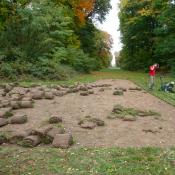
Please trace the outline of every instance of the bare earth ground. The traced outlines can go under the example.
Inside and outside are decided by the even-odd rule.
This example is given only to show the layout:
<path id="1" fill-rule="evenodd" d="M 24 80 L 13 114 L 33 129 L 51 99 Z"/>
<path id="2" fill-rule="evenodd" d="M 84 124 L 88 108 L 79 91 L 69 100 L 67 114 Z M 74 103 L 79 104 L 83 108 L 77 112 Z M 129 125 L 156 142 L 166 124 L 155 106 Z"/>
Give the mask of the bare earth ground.
<path id="1" fill-rule="evenodd" d="M 68 94 L 62 97 L 57 97 L 53 100 L 43 100 L 35 101 L 34 109 L 24 109 L 16 110 L 16 112 L 28 115 L 28 123 L 21 125 L 8 125 L 0 129 L 2 130 L 23 130 L 40 127 L 48 120 L 51 115 L 57 114 L 63 117 L 63 124 L 67 131 L 72 133 L 75 141 L 74 147 L 112 147 L 116 146 L 123 147 L 141 147 L 148 146 L 169 147 L 175 145 L 175 108 L 172 106 L 144 91 L 128 91 L 124 93 L 124 96 L 114 96 L 113 93 L 115 87 L 121 87 L 128 88 L 137 86 L 128 80 L 101 80 L 96 82 L 96 84 L 101 84 L 108 83 L 113 85 L 103 92 L 99 92 L 99 88 L 94 88 L 95 93 L 88 96 L 81 96 L 77 93 Z M 119 119 L 107 119 L 107 117 L 111 112 L 115 104 L 120 104 L 125 107 L 130 107 L 143 110 L 152 110 L 161 114 L 161 116 L 158 120 L 153 117 L 140 117 L 135 121 L 123 121 Z M 78 124 L 79 119 L 87 115 L 91 115 L 93 117 L 101 119 L 105 121 L 105 127 L 96 127 L 92 130 L 82 129 Z M 145 132 L 142 130 L 148 130 L 155 131 L 155 133 L 149 132 Z"/>

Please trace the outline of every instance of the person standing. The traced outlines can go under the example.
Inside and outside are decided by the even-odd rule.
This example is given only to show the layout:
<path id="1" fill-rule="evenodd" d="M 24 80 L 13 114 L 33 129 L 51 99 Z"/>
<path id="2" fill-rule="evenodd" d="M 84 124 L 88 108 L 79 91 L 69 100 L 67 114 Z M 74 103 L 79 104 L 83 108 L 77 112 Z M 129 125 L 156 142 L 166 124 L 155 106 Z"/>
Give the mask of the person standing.
<path id="1" fill-rule="evenodd" d="M 149 83 L 149 89 L 152 90 L 155 84 L 155 80 L 156 70 L 157 69 L 159 68 L 159 64 L 156 63 L 152 65 L 149 67 L 149 74 L 150 78 Z"/>

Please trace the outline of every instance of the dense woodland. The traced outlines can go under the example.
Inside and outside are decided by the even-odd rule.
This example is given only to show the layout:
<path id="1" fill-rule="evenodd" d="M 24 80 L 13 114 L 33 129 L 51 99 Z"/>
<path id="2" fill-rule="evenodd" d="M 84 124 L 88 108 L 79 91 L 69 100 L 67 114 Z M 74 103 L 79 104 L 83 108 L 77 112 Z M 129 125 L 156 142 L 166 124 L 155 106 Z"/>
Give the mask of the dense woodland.
<path id="1" fill-rule="evenodd" d="M 120 28 L 122 35 L 123 50 L 121 52 L 120 59 L 120 63 L 122 67 L 130 70 L 143 70 L 148 69 L 148 66 L 156 62 L 160 64 L 161 68 L 165 70 L 170 71 L 175 75 L 175 0 L 121 0 L 120 7 Z"/>
<path id="2" fill-rule="evenodd" d="M 17 79 L 27 77 L 42 79 L 64 79 L 73 75 L 77 72 L 89 72 L 93 70 L 97 70 L 109 66 L 111 59 L 111 55 L 110 50 L 112 46 L 112 38 L 108 33 L 99 30 L 94 24 L 96 21 L 101 22 L 105 21 L 106 14 L 111 10 L 110 0 L 19 0 L 0 0 L 0 78 Z M 160 64 L 161 68 L 165 71 L 170 71 L 175 75 L 175 0 L 121 0 L 119 5 L 120 9 L 119 17 L 120 21 L 121 40 L 124 45 L 120 54 L 120 66 L 125 69 L 132 70 L 148 70 L 148 66 L 156 62 Z"/>
<path id="3" fill-rule="evenodd" d="M 88 72 L 109 66 L 111 58 L 110 50 L 112 46 L 112 37 L 107 33 L 96 28 L 93 21 L 103 22 L 107 13 L 108 13 L 111 8 L 110 2 L 107 0 L 32 0 L 1 0 L 0 3 L 0 78 L 17 79 L 25 77 L 31 77 L 41 79 L 63 79 L 73 75 L 75 72 Z"/>

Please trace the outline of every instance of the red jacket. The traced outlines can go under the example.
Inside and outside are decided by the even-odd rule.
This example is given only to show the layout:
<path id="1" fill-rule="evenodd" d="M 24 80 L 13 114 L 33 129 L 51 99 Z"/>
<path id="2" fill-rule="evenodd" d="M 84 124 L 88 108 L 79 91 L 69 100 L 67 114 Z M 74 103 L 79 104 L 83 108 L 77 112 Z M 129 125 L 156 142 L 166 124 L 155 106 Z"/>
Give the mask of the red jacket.
<path id="1" fill-rule="evenodd" d="M 150 65 L 149 72 L 150 77 L 151 76 L 155 76 L 156 71 L 156 67 L 157 66 L 153 65 L 151 67 Z"/>

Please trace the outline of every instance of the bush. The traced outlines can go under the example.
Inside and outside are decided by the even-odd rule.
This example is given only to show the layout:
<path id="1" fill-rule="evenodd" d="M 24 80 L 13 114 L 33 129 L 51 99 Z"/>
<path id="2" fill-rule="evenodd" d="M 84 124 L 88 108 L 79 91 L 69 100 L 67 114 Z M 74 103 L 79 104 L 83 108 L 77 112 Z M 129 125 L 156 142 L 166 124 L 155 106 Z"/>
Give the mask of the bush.
<path id="1" fill-rule="evenodd" d="M 171 60 L 171 73 L 174 78 L 175 76 L 175 63 L 174 58 L 172 62 Z"/>
<path id="2" fill-rule="evenodd" d="M 0 77 L 12 80 L 16 80 L 25 77 L 33 78 L 45 80 L 54 80 L 52 79 L 59 80 L 64 80 L 69 78 L 75 75 L 76 73 L 77 72 L 67 65 L 60 65 L 62 64 L 52 62 L 52 59 L 51 61 L 47 60 L 45 60 L 44 64 L 42 60 L 42 62 L 31 63 L 23 62 L 20 63 L 18 60 L 17 62 L 3 63 L 0 64 Z"/>
<path id="3" fill-rule="evenodd" d="M 11 64 L 7 63 L 2 63 L 0 66 L 0 77 L 3 78 L 11 79 L 15 79 L 17 74 L 16 70 L 13 68 Z"/>
<path id="4" fill-rule="evenodd" d="M 136 70 L 148 71 L 149 66 L 154 63 L 152 60 L 152 58 L 151 53 L 150 53 L 147 51 L 141 49 L 136 52 L 134 53 L 133 54 L 132 56 L 128 54 L 128 51 L 124 50 L 121 51 L 120 60 L 119 64 L 120 64 L 121 67 L 127 70 L 133 71 Z"/>
<path id="5" fill-rule="evenodd" d="M 96 39 L 94 38 L 94 34 L 97 30 L 91 22 L 84 30 L 86 37 L 81 37 L 78 33 L 79 27 L 76 26 L 76 22 L 74 16 L 74 11 L 61 3 L 57 5 L 52 1 L 44 0 L 42 1 L 32 1 L 31 7 L 27 6 L 22 7 L 19 3 L 14 3 L 16 8 L 14 12 L 15 15 L 11 15 L 0 34 L 0 77 L 9 79 L 30 78 L 35 78 L 44 80 L 48 79 L 51 80 L 55 79 L 60 80 L 66 79 L 74 75 L 76 71 L 86 73 L 88 73 L 93 70 L 104 67 L 108 64 L 106 59 L 101 59 L 98 52 L 102 50 L 101 42 L 104 38 L 103 34 L 99 39 L 98 47 L 95 47 Z M 103 46 L 103 51 L 107 48 Z M 86 44 L 82 44 L 83 40 Z"/>
<path id="6" fill-rule="evenodd" d="M 30 65 L 28 70 L 30 75 L 34 76 L 32 77 L 37 77 L 39 79 L 43 79 L 43 80 L 47 79 L 52 80 L 56 79 L 57 80 L 64 80 L 69 78 L 75 75 L 76 74 L 75 70 L 73 70 L 70 66 L 66 65 L 62 65 L 58 63 L 53 62 L 53 60 L 50 60 L 46 59 L 46 60 L 38 62 L 34 65 Z"/>
<path id="7" fill-rule="evenodd" d="M 61 53 L 59 49 L 58 53 L 53 54 L 59 56 L 61 64 L 62 63 L 71 65 L 76 71 L 84 73 L 88 73 L 96 68 L 96 62 L 95 58 L 91 58 L 80 49 L 71 47 L 64 49 L 61 50 Z M 54 58 L 52 58 L 55 60 L 58 60 Z"/>

